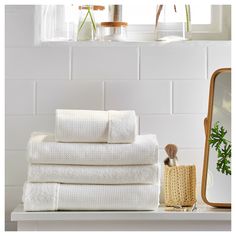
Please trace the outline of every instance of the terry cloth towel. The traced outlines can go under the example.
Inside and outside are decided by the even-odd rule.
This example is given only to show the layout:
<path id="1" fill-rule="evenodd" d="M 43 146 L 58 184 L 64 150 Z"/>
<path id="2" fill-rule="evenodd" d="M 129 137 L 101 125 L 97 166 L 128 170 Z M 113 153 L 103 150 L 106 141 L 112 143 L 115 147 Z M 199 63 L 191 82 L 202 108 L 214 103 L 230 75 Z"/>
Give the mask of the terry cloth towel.
<path id="1" fill-rule="evenodd" d="M 159 178 L 159 174 L 158 165 L 147 165 L 125 166 L 90 166 L 68 165 L 50 165 L 35 164 L 29 165 L 28 172 L 28 182 L 54 183 L 89 184 L 153 184 L 157 183 Z"/>
<path id="2" fill-rule="evenodd" d="M 59 142 L 94 142 L 117 143 L 130 143 L 134 142 L 137 131 L 137 127 L 136 116 L 134 111 L 103 111 L 81 110 L 63 110 L 59 109 L 56 110 L 55 135 L 55 140 Z"/>
<path id="3" fill-rule="evenodd" d="M 61 143 L 55 142 L 54 136 L 49 134 L 41 133 L 33 134 L 29 141 L 27 150 L 28 152 L 28 158 L 29 162 L 37 164 L 67 164 L 90 165 L 132 165 L 153 164 L 157 163 L 158 155 L 158 147 L 157 140 L 155 135 L 145 135 L 137 136 L 135 142 L 131 144 L 115 144 L 93 143 Z"/>
<path id="4" fill-rule="evenodd" d="M 23 194 L 24 210 L 26 211 L 71 210 L 153 210 L 157 209 L 159 202 L 159 185 L 78 185 L 51 183 L 25 183 Z"/>

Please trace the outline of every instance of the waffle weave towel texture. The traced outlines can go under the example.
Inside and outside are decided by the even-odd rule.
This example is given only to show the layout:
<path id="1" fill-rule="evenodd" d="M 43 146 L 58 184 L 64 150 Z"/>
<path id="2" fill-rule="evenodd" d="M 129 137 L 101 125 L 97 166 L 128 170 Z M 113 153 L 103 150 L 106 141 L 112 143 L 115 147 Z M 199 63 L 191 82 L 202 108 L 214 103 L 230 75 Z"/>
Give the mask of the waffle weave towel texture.
<path id="1" fill-rule="evenodd" d="M 158 181 L 160 172 L 158 165 L 147 165 L 125 166 L 91 166 L 69 165 L 61 165 L 33 164 L 28 166 L 28 181 L 32 182 L 47 183 L 63 183 L 86 184 L 156 184 Z"/>
<path id="2" fill-rule="evenodd" d="M 43 211 L 66 210 L 153 210 L 158 207 L 159 199 L 159 185 L 88 185 L 48 183 L 25 183 L 23 193 L 24 211 Z"/>
<path id="3" fill-rule="evenodd" d="M 136 116 L 134 111 L 102 111 L 80 110 L 67 110 L 58 109 L 56 112 L 55 140 L 59 142 L 93 142 L 116 143 L 130 143 L 134 142 L 137 131 L 137 127 Z"/>
<path id="4" fill-rule="evenodd" d="M 134 143 L 128 144 L 115 144 L 93 143 L 60 143 L 56 142 L 53 134 L 36 133 L 33 134 L 28 143 L 28 159 L 30 163 L 53 164 L 67 164 L 90 165 L 132 165 L 153 164 L 157 163 L 158 155 L 158 145 L 157 140 L 155 135 L 145 135 L 137 136 Z"/>
<path id="5" fill-rule="evenodd" d="M 35 132 L 31 136 L 27 146 L 28 172 L 27 181 L 24 186 L 22 199 L 24 203 L 24 211 L 31 211 L 79 210 L 153 210 L 157 209 L 159 203 L 160 181 L 160 166 L 158 163 L 158 144 L 156 136 L 151 134 L 145 135 L 136 135 L 137 129 L 136 116 L 134 111 L 99 111 L 77 110 L 56 110 L 55 134 L 39 132 Z"/>

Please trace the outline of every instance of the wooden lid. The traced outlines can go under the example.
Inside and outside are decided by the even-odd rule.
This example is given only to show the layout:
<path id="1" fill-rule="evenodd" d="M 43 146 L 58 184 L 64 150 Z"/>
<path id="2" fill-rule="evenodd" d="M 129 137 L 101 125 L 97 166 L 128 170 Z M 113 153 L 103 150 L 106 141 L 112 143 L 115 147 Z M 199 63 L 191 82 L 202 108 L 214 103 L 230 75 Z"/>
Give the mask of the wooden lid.
<path id="1" fill-rule="evenodd" d="M 105 8 L 105 6 L 99 5 L 88 5 L 94 10 L 104 10 Z M 80 9 L 78 10 L 84 9 L 88 9 L 88 6 L 86 5 L 81 6 L 77 7 Z"/>
<path id="2" fill-rule="evenodd" d="M 127 22 L 115 21 L 113 22 L 101 22 L 101 26 L 106 27 L 117 27 L 126 26 L 129 24 Z"/>

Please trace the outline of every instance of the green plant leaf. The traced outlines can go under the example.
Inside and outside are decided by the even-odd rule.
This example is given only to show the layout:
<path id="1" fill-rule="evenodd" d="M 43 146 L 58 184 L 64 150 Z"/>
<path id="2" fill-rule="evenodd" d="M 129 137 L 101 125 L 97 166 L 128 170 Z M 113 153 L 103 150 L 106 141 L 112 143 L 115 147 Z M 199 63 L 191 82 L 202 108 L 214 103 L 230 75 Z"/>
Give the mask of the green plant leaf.
<path id="1" fill-rule="evenodd" d="M 216 165 L 216 169 L 220 172 L 227 175 L 231 175 L 231 142 L 225 138 L 226 134 L 227 134 L 227 130 L 225 130 L 223 126 L 219 127 L 219 121 L 216 121 L 211 131 L 209 142 L 210 147 L 215 149 L 217 152 L 218 159 Z"/>

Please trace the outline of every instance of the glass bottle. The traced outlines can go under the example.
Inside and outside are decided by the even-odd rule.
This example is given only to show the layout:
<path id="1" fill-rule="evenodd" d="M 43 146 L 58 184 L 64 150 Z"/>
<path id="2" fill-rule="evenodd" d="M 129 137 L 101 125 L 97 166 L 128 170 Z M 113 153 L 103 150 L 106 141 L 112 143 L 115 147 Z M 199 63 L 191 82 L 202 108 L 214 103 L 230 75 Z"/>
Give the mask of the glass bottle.
<path id="1" fill-rule="evenodd" d="M 89 41 L 94 40 L 98 37 L 97 34 L 97 30 L 98 26 L 95 19 L 95 11 L 103 10 L 104 8 L 104 6 L 92 5 L 86 5 L 82 6 L 79 6 L 79 9 L 80 13 L 78 27 L 77 36 L 77 40 L 80 41 Z"/>
<path id="2" fill-rule="evenodd" d="M 190 6 L 188 5 L 174 5 L 170 4 L 172 5 L 158 5 L 157 7 L 156 16 L 155 35 L 155 39 L 158 40 L 166 40 L 170 41 L 177 40 L 181 40 L 190 39 L 191 37 L 191 23 Z"/>

